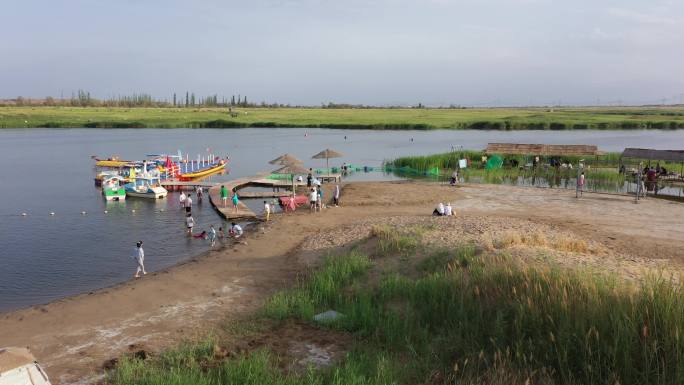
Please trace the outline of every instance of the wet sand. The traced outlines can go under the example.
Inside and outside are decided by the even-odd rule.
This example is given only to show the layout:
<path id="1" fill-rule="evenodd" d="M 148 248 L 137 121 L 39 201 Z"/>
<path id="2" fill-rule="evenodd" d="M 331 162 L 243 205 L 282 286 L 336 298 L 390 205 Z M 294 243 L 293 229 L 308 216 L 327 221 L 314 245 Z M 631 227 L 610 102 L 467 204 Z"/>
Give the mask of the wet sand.
<path id="1" fill-rule="evenodd" d="M 389 182 L 385 183 L 354 183 L 343 186 L 342 207 L 327 209 L 312 216 L 304 207 L 294 214 L 276 214 L 271 222 L 261 224 L 245 238 L 246 243 L 224 247 L 180 265 L 114 287 L 0 315 L 0 346 L 29 346 L 44 366 L 55 384 L 86 383 L 102 378 L 104 363 L 122 353 L 139 350 L 158 351 L 182 340 L 204 334 L 221 324 L 253 314 L 272 292 L 291 285 L 297 274 L 323 255 L 367 235 L 373 224 L 441 220 L 429 216 L 437 202 L 452 202 L 457 215 L 449 220 L 464 227 L 460 233 L 486 234 L 513 228 L 523 232 L 533 228 L 571 235 L 600 246 L 602 251 L 592 257 L 592 264 L 605 266 L 606 272 L 624 275 L 637 274 L 640 267 L 660 267 L 679 272 L 684 264 L 684 204 L 653 199 L 644 200 L 635 205 L 631 197 L 589 194 L 578 200 L 570 191 L 488 185 L 468 185 L 455 188 L 444 185 L 420 182 Z M 146 250 L 147 259 L 154 258 L 154 250 Z M 578 258 L 577 265 L 586 262 Z"/>

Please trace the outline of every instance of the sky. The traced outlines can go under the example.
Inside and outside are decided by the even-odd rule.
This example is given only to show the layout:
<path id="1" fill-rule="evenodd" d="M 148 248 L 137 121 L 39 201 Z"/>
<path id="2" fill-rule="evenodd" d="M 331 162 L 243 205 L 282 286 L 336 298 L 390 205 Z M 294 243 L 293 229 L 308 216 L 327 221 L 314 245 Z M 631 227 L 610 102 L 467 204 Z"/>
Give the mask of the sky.
<path id="1" fill-rule="evenodd" d="M 144 93 L 168 99 L 187 90 L 201 96 L 242 94 L 251 100 L 313 106 L 328 102 L 376 105 L 461 105 L 465 106 L 631 104 L 684 103 L 684 1 L 646 0 L 303 0 L 192 0 L 0 0 L 0 98 L 65 96 L 82 88 L 100 99 L 123 94 Z"/>

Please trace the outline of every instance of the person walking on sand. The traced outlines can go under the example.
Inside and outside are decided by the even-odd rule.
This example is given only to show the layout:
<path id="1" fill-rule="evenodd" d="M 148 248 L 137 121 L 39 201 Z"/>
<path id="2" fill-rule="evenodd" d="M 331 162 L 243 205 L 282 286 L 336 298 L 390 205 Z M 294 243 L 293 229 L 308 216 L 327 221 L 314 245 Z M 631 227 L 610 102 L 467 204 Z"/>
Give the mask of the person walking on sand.
<path id="1" fill-rule="evenodd" d="M 271 205 L 266 201 L 264 201 L 264 210 L 265 220 L 268 221 L 269 221 L 271 209 Z"/>
<path id="2" fill-rule="evenodd" d="M 143 275 L 147 275 L 144 265 L 144 251 L 142 247 L 143 243 L 141 240 L 136 243 L 136 247 L 132 256 L 132 258 L 136 260 L 137 264 L 136 274 L 135 272 L 134 278 L 139 278 L 141 271 Z"/>
<path id="3" fill-rule="evenodd" d="M 337 184 L 334 186 L 333 195 L 333 203 L 335 207 L 337 207 L 339 206 L 340 188 L 339 184 Z"/>
<path id="4" fill-rule="evenodd" d="M 232 198 L 233 210 L 236 213 L 238 213 L 239 198 L 237 192 L 235 191 L 234 190 Z"/>
<path id="5" fill-rule="evenodd" d="M 585 176 L 584 172 L 581 172 L 581 173 L 578 180 L 578 186 L 580 194 L 580 196 L 582 196 L 585 183 Z"/>
<path id="6" fill-rule="evenodd" d="M 322 187 L 319 185 L 317 188 L 317 194 L 318 196 L 317 203 L 320 211 L 325 208 L 324 203 L 323 197 L 324 193 Z"/>
<path id="7" fill-rule="evenodd" d="M 226 207 L 228 195 L 228 191 L 224 184 L 222 185 L 220 189 L 220 194 L 224 208 Z"/>
<path id="8" fill-rule="evenodd" d="M 188 213 L 186 219 L 187 234 L 192 235 L 193 228 L 195 223 L 194 224 L 194 220 L 190 213 Z"/>
<path id="9" fill-rule="evenodd" d="M 315 213 L 316 211 L 317 201 L 318 195 L 315 189 L 313 187 L 310 191 L 309 197 L 310 203 L 310 212 L 311 212 Z"/>

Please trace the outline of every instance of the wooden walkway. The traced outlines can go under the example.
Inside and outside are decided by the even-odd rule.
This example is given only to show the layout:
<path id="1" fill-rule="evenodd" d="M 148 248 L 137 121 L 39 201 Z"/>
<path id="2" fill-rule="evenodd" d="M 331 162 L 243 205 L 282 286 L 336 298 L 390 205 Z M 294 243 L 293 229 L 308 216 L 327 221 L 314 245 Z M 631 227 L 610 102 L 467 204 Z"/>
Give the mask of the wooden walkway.
<path id="1" fill-rule="evenodd" d="M 197 187 L 195 186 L 204 187 L 212 187 L 216 185 L 216 182 L 189 181 L 166 180 L 165 180 L 160 183 L 164 187 Z"/>
<path id="2" fill-rule="evenodd" d="M 276 198 L 283 197 L 291 195 L 291 192 L 287 191 L 272 192 L 268 191 L 238 191 L 239 198 Z"/>
<path id="3" fill-rule="evenodd" d="M 239 192 L 241 188 L 253 186 L 266 187 L 291 188 L 292 183 L 288 181 L 268 179 L 262 175 L 240 178 L 221 183 L 213 184 L 208 191 L 210 202 L 220 215 L 227 220 L 233 220 L 256 219 L 257 215 L 240 200 L 237 212 L 234 211 L 232 205 L 232 191 L 238 191 L 238 197 L 247 198 L 257 198 L 286 196 L 290 193 L 286 191 L 280 192 Z M 225 186 L 229 193 L 228 199 L 224 208 L 220 193 L 221 186 Z M 300 186 L 305 185 L 305 183 L 295 182 L 295 186 Z"/>

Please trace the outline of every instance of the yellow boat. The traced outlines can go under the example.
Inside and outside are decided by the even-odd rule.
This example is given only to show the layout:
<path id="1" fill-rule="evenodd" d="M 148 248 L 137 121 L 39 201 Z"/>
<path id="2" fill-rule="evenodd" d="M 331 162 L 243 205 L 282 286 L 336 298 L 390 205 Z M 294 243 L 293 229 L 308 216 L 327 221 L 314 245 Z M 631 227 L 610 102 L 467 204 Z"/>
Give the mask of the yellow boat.
<path id="1" fill-rule="evenodd" d="M 127 165 L 131 162 L 129 161 L 115 160 L 97 160 L 95 164 L 100 167 L 122 167 Z"/>
<path id="2" fill-rule="evenodd" d="M 187 181 L 207 176 L 221 171 L 225 169 L 227 162 L 220 161 L 221 163 L 209 168 L 195 172 L 179 174 L 178 179 L 182 181 Z"/>

